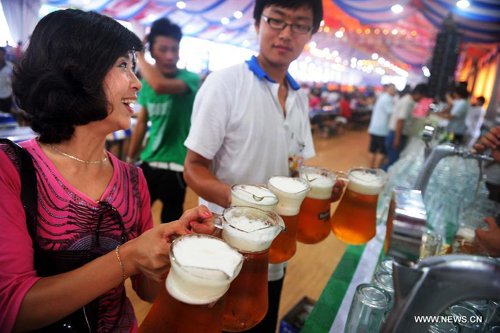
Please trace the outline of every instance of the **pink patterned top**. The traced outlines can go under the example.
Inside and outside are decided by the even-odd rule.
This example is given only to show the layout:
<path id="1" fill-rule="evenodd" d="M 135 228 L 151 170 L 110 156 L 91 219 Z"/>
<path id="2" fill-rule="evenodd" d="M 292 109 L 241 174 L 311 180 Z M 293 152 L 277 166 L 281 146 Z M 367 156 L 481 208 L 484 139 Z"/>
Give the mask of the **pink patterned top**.
<path id="1" fill-rule="evenodd" d="M 100 247 L 108 251 L 114 250 L 121 241 L 123 228 L 108 213 L 103 219 L 100 211 L 104 207 L 68 184 L 40 147 L 36 139 L 20 143 L 33 156 L 38 182 L 38 221 L 36 242 L 41 249 L 57 251 L 90 249 L 95 238 L 97 221 L 101 220 L 99 237 Z M 32 239 L 28 233 L 24 211 L 20 198 L 21 186 L 17 161 L 11 149 L 5 145 L 0 145 L 0 317 L 0 332 L 10 332 L 13 326 L 25 294 L 39 278 L 34 268 Z M 107 153 L 114 168 L 112 179 L 100 200 L 112 205 L 121 215 L 126 235 L 131 240 L 154 226 L 150 209 L 150 195 L 141 169 L 130 166 Z M 98 320 L 99 332 L 137 332 L 137 324 L 133 308 L 126 295 L 124 285 L 119 285 L 101 296 L 99 307 L 106 310 Z M 141 275 L 132 277 L 133 288 L 138 292 Z"/>

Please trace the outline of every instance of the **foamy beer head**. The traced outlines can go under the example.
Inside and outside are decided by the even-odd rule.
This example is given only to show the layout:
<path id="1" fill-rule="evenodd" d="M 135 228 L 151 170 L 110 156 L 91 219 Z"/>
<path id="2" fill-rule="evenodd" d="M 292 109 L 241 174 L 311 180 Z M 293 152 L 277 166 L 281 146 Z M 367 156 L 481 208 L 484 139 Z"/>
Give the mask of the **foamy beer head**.
<path id="1" fill-rule="evenodd" d="M 243 251 L 254 252 L 260 252 L 269 248 L 274 239 L 284 228 L 284 222 L 278 214 L 251 207 L 235 206 L 224 210 L 223 215 L 224 220 L 223 225 L 223 238 L 227 243 L 236 248 Z"/>
<path id="2" fill-rule="evenodd" d="M 217 301 L 228 289 L 232 280 L 236 277 L 241 269 L 243 261 L 243 256 L 223 241 L 215 237 L 195 234 L 183 236 L 175 240 L 172 245 L 170 252 L 171 268 L 166 283 L 167 289 L 171 296 L 182 302 L 189 304 L 208 304 Z"/>
<path id="3" fill-rule="evenodd" d="M 282 216 L 294 216 L 299 213 L 301 204 L 307 194 L 311 189 L 307 181 L 301 178 L 296 178 L 280 176 L 270 177 L 268 183 L 268 187 L 279 199 L 279 201 L 275 211 Z"/>
<path id="4" fill-rule="evenodd" d="M 322 168 L 314 167 L 305 167 L 301 169 L 300 174 L 301 178 L 305 179 L 310 184 L 311 190 L 307 195 L 308 198 L 323 200 L 326 199 L 330 199 L 331 195 L 332 189 L 337 179 L 337 175 L 330 171 Z"/>
<path id="5" fill-rule="evenodd" d="M 384 171 L 379 169 L 374 169 L 357 168 L 349 170 L 349 180 L 348 189 L 362 195 L 373 196 L 378 195 L 383 189 L 387 180 L 387 175 Z"/>
<path id="6" fill-rule="evenodd" d="M 279 200 L 275 194 L 271 191 L 263 186 L 249 185 L 233 185 L 231 192 L 231 206 L 248 206 L 258 208 L 269 211 L 273 211 L 275 208 Z"/>

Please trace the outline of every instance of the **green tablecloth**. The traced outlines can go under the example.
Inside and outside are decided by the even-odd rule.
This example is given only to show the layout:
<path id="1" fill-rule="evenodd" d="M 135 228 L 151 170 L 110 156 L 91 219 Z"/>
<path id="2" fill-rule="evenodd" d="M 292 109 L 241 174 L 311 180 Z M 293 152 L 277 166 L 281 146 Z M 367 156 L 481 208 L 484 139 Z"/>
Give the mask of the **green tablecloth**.
<path id="1" fill-rule="evenodd" d="M 301 331 L 303 333 L 324 333 L 326 332 L 339 333 L 343 332 L 347 315 L 355 289 L 359 284 L 370 282 L 383 248 L 383 241 L 385 234 L 385 227 L 379 229 L 377 236 L 367 244 L 360 246 L 348 246 L 345 251 L 337 267 L 330 278 L 314 308 Z"/>

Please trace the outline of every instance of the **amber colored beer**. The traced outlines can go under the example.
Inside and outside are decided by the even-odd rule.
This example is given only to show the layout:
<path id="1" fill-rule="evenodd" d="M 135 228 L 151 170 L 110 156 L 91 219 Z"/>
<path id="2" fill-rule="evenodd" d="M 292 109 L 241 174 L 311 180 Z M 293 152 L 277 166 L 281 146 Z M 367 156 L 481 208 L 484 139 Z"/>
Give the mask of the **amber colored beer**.
<path id="1" fill-rule="evenodd" d="M 391 199 L 389 208 L 387 221 L 386 226 L 386 236 L 384 246 L 384 253 L 386 254 L 388 253 L 389 243 L 391 238 L 392 232 L 393 222 L 394 220 L 395 206 L 396 205 L 394 200 L 392 200 Z"/>
<path id="2" fill-rule="evenodd" d="M 166 282 L 166 289 L 162 290 L 160 296 L 156 299 L 152 308 L 140 328 L 140 332 L 197 332 L 218 333 L 222 331 L 222 319 L 224 308 L 223 296 L 229 288 L 230 284 L 240 271 L 244 258 L 236 250 L 220 239 L 206 235 L 191 234 L 180 237 L 173 241 L 169 254 L 171 266 Z"/>
<path id="3" fill-rule="evenodd" d="M 358 245 L 365 244 L 376 235 L 376 213 L 379 193 L 382 191 L 387 179 L 387 175 L 383 170 L 375 169 L 356 168 L 349 170 L 349 182 L 344 195 L 331 220 L 332 229 L 337 238 L 349 244 Z"/>
<path id="4" fill-rule="evenodd" d="M 469 227 L 460 227 L 453 239 L 451 247 L 452 249 L 452 253 L 461 254 L 481 255 L 485 256 L 489 255 L 487 251 L 481 243 L 475 242 L 475 230 Z"/>
<path id="5" fill-rule="evenodd" d="M 298 219 L 297 236 L 296 234 L 297 241 L 307 244 L 316 244 L 327 238 L 331 231 L 330 218 L 330 207 L 331 205 L 330 198 L 326 199 L 317 199 L 306 197 L 302 203 Z"/>
<path id="6" fill-rule="evenodd" d="M 268 307 L 268 277 L 269 249 L 273 240 L 284 227 L 284 221 L 274 212 L 266 211 L 252 207 L 235 206 L 223 211 L 223 231 L 222 236 L 226 243 L 237 249 L 244 258 L 242 268 L 239 274 L 233 281 L 226 295 L 226 302 L 223 319 L 223 331 L 236 332 L 245 331 L 257 325 L 266 315 Z"/>
<path id="7" fill-rule="evenodd" d="M 268 181 L 268 188 L 275 193 L 279 200 L 276 210 L 283 220 L 287 230 L 283 232 L 271 243 L 269 261 L 272 264 L 282 263 L 290 259 L 296 253 L 296 237 L 299 213 L 301 205 L 307 194 L 312 189 L 305 179 L 298 178 L 275 176 L 277 177 L 271 177 Z"/>
<path id="8" fill-rule="evenodd" d="M 139 328 L 139 333 L 176 333 L 193 332 L 220 333 L 222 330 L 222 318 L 224 306 L 224 296 L 214 303 L 198 305 L 189 304 L 179 301 L 171 296 L 166 289 L 162 289 L 160 294 L 155 301 L 150 311 Z"/>
<path id="9" fill-rule="evenodd" d="M 298 214 L 293 216 L 281 216 L 284 222 L 286 227 L 286 231 L 279 234 L 276 238 L 272 243 L 269 254 L 269 261 L 271 264 L 275 264 L 284 262 L 292 258 L 296 251 L 296 237 L 298 221 Z"/>
<path id="10" fill-rule="evenodd" d="M 247 253 L 243 251 L 239 251 L 245 258 L 242 268 L 239 274 L 231 284 L 230 288 L 225 295 L 225 306 L 223 318 L 223 330 L 230 332 L 239 332 L 247 330 L 257 325 L 266 315 L 268 308 L 268 265 L 269 249 L 258 253 Z"/>
<path id="11" fill-rule="evenodd" d="M 309 184 L 311 188 L 302 204 L 300 209 L 297 233 L 297 241 L 307 244 L 317 244 L 329 236 L 331 227 L 330 224 L 330 201 L 333 187 L 337 179 L 337 175 L 329 170 L 322 168 L 309 166 L 301 168 L 300 177 L 306 180 Z"/>
<path id="12" fill-rule="evenodd" d="M 331 223 L 333 232 L 339 239 L 349 244 L 358 245 L 365 244 L 376 235 L 376 212 L 378 199 L 378 195 L 366 195 L 357 193 L 348 188 L 334 214 Z"/>

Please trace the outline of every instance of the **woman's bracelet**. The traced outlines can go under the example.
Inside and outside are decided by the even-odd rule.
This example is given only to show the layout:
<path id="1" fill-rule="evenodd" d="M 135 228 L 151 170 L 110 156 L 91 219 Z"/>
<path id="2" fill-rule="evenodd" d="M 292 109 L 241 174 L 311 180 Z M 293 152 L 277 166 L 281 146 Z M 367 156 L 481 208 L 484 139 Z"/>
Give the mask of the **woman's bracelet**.
<path id="1" fill-rule="evenodd" d="M 122 284 L 124 283 L 126 279 L 125 270 L 119 253 L 119 249 L 121 245 L 117 245 L 116 250 L 115 248 L 115 253 L 117 258 L 122 271 Z"/>

